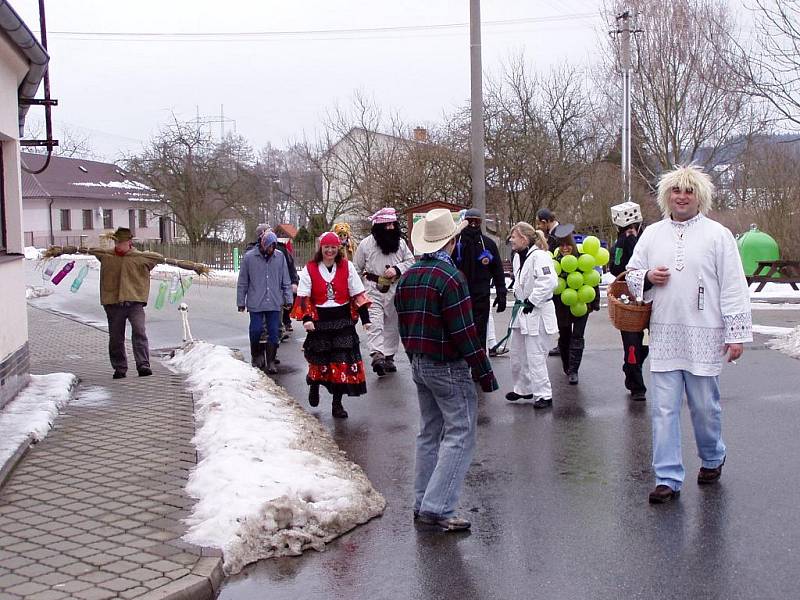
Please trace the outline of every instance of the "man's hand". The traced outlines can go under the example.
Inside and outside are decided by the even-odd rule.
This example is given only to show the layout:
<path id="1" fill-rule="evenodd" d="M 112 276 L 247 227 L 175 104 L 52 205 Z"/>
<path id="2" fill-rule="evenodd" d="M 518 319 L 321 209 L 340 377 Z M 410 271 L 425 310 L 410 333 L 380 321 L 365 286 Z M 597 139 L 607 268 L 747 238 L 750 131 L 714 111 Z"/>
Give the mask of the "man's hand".
<path id="1" fill-rule="evenodd" d="M 315 326 L 313 322 L 314 321 L 307 321 L 303 323 L 304 328 L 306 332 L 312 332 L 315 330 Z"/>
<path id="2" fill-rule="evenodd" d="M 655 269 L 649 270 L 646 276 L 649 281 L 654 285 L 664 285 L 668 282 L 670 275 L 669 268 L 665 266 L 660 266 Z"/>
<path id="3" fill-rule="evenodd" d="M 296 294 L 298 289 L 298 285 L 296 284 L 292 284 L 292 293 L 295 294 Z"/>
<path id="4" fill-rule="evenodd" d="M 246 308 L 245 306 L 238 306 L 238 312 L 244 312 Z"/>
<path id="5" fill-rule="evenodd" d="M 734 343 L 732 344 L 725 344 L 724 349 L 724 354 L 727 358 L 727 362 L 732 362 L 741 357 L 744 349 L 743 344 L 739 343 Z"/>
<path id="6" fill-rule="evenodd" d="M 385 278 L 389 279 L 393 279 L 397 277 L 397 271 L 392 267 L 388 267 L 385 271 L 383 275 Z"/>
<path id="7" fill-rule="evenodd" d="M 505 295 L 497 295 L 492 306 L 496 307 L 496 313 L 502 313 L 506 309 L 507 303 L 507 299 Z"/>
<path id="8" fill-rule="evenodd" d="M 528 314 L 532 312 L 535 307 L 530 301 L 530 300 L 526 299 L 524 302 L 522 311 L 524 314 Z"/>

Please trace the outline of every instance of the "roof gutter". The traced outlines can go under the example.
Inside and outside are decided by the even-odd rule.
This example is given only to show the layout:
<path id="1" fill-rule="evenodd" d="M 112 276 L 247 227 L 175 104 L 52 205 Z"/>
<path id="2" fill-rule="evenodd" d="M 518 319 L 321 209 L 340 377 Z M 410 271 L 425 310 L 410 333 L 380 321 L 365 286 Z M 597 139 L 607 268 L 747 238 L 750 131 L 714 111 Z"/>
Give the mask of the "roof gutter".
<path id="1" fill-rule="evenodd" d="M 6 0 L 0 0 L 0 30 L 6 34 L 28 61 L 29 65 L 28 73 L 18 89 L 19 107 L 19 135 L 23 138 L 25 119 L 30 106 L 22 101 L 34 98 L 47 69 L 49 61 L 49 55 L 27 26 Z"/>

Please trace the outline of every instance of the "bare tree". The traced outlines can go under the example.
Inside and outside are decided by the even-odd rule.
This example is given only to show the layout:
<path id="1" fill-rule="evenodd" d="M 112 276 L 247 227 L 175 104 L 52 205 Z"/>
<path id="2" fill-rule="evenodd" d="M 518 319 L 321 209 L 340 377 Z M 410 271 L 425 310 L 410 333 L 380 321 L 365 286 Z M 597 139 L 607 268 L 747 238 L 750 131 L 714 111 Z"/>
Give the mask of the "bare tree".
<path id="1" fill-rule="evenodd" d="M 542 76 L 532 72 L 521 55 L 509 63 L 500 79 L 488 82 L 485 105 L 488 186 L 502 189 L 503 195 L 490 194 L 494 199 L 507 202 L 508 210 L 504 215 L 509 224 L 519 220 L 533 221 L 537 210 L 543 206 L 554 208 L 565 202 L 569 192 L 578 197 L 582 195 L 579 189 L 587 168 L 605 152 L 594 121 L 592 103 L 581 72 L 578 68 L 562 65 Z M 498 214 L 504 212 L 495 204 Z"/>
<path id="2" fill-rule="evenodd" d="M 800 130 L 800 3 L 796 0 L 756 0 L 752 8 L 755 19 L 755 35 L 750 37 L 750 43 L 742 43 L 736 36 L 716 41 L 730 66 L 738 72 L 739 78 L 733 81 L 739 84 L 739 89 L 764 102 L 772 109 L 777 121 L 794 130 Z"/>
<path id="3" fill-rule="evenodd" d="M 92 144 L 90 135 L 80 129 L 64 124 L 57 126 L 54 136 L 60 144 L 54 148 L 53 155 L 69 158 L 80 158 L 90 160 L 102 160 L 103 157 L 98 155 Z M 41 139 L 45 136 L 43 122 L 34 120 L 26 123 L 26 138 L 33 139 Z M 39 154 L 47 154 L 47 148 L 39 146 L 25 147 L 24 152 Z"/>
<path id="4" fill-rule="evenodd" d="M 196 122 L 182 122 L 175 118 L 173 122 L 164 128 L 148 143 L 140 154 L 124 160 L 125 166 L 135 177 L 160 193 L 169 216 L 175 219 L 184 231 L 190 243 L 195 244 L 207 238 L 226 219 L 236 214 L 252 187 L 252 150 L 241 136 L 230 136 L 217 143 L 204 125 Z"/>
<path id="5" fill-rule="evenodd" d="M 679 163 L 696 162 L 706 165 L 715 165 L 730 140 L 753 129 L 748 96 L 732 85 L 740 76 L 739 70 L 724 57 L 731 44 L 735 24 L 730 8 L 724 0 L 632 0 L 623 5 L 633 12 L 639 32 L 634 36 L 633 53 L 634 63 L 632 105 L 633 118 L 642 136 L 638 139 L 639 164 L 648 170 L 640 175 L 651 181 L 656 174 Z M 613 40 L 606 47 L 602 89 L 609 92 L 608 101 L 613 105 L 619 105 L 620 91 L 618 82 L 619 60 L 618 49 Z M 604 11 L 609 21 L 622 12 L 623 2 L 609 0 Z"/>

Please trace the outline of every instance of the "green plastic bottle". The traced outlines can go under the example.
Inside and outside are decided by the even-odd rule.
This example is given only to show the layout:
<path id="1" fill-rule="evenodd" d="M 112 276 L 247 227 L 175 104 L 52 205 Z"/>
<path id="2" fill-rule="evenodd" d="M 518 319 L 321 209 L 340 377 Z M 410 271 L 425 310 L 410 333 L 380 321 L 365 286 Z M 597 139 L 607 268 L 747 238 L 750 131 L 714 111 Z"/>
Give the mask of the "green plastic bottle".
<path id="1" fill-rule="evenodd" d="M 155 304 L 155 308 L 160 311 L 164 305 L 168 289 L 168 285 L 164 280 L 160 283 Z"/>

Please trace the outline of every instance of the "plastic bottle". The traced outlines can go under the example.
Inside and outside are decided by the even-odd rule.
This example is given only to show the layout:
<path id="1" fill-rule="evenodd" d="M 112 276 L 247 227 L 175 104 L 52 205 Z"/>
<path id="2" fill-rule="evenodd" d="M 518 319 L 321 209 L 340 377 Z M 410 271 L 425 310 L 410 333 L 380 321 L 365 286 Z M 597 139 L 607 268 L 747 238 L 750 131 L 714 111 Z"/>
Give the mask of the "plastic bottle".
<path id="1" fill-rule="evenodd" d="M 178 300 L 181 288 L 179 275 L 175 275 L 172 279 L 169 289 L 169 301 L 172 305 Z"/>
<path id="2" fill-rule="evenodd" d="M 76 293 L 80 288 L 89 270 L 88 264 L 84 264 L 80 269 L 77 276 L 76 276 L 71 285 L 70 290 L 72 293 Z"/>
<path id="3" fill-rule="evenodd" d="M 58 285 L 66 276 L 73 268 L 75 264 L 74 260 L 66 263 L 58 273 L 53 277 L 52 282 L 53 284 Z"/>
<path id="4" fill-rule="evenodd" d="M 42 279 L 51 279 L 58 265 L 58 261 L 54 260 L 50 260 L 47 264 L 43 272 Z"/>
<path id="5" fill-rule="evenodd" d="M 167 283 L 163 280 L 160 284 L 155 303 L 155 308 L 160 311 L 163 308 L 167 293 L 168 289 Z"/>

